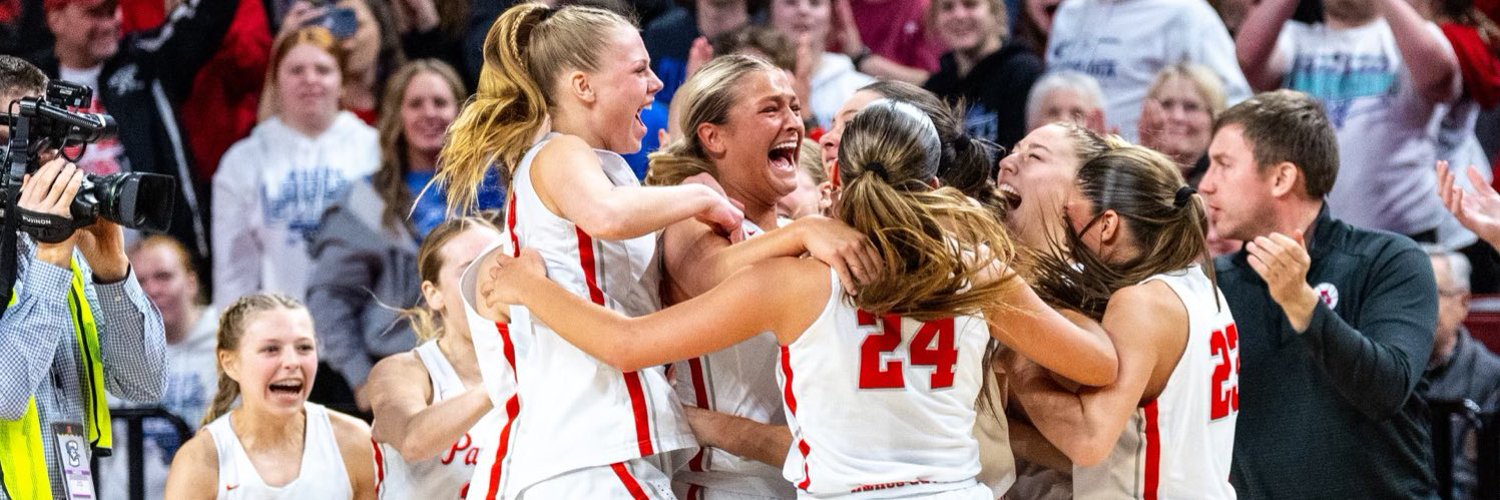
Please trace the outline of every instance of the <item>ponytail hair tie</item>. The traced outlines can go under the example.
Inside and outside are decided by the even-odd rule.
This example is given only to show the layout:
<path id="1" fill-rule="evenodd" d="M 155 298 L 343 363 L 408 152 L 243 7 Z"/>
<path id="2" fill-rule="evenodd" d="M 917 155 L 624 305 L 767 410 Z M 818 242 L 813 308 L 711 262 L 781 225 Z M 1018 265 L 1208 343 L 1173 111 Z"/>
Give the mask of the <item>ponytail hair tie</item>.
<path id="1" fill-rule="evenodd" d="M 873 174 L 880 178 L 883 181 L 889 183 L 890 179 L 889 171 L 885 167 L 882 162 L 877 161 L 873 161 L 864 165 L 864 170 Z"/>
<path id="2" fill-rule="evenodd" d="M 972 146 L 973 142 L 968 134 L 964 133 L 957 136 L 952 142 L 954 149 L 958 152 L 965 152 Z"/>
<path id="3" fill-rule="evenodd" d="M 555 14 L 561 10 L 561 9 L 548 6 L 549 7 L 543 7 L 541 17 L 538 19 L 537 24 L 540 24 L 546 21 Z"/>
<path id="4" fill-rule="evenodd" d="M 1180 209 L 1186 206 L 1191 199 L 1192 196 L 1198 192 L 1192 186 L 1182 186 L 1176 191 L 1174 201 L 1174 207 Z"/>

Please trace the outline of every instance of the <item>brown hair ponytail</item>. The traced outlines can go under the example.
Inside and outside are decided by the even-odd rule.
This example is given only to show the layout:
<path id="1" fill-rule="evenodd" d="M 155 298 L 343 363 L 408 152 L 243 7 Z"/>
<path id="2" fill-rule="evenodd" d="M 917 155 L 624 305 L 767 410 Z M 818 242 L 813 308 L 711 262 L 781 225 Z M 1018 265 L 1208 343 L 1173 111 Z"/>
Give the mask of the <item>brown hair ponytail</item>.
<path id="1" fill-rule="evenodd" d="M 221 314 L 217 336 L 217 353 L 221 356 L 227 353 L 232 354 L 238 349 L 245 332 L 245 326 L 253 315 L 267 311 L 279 309 L 306 309 L 300 301 L 285 295 L 273 293 L 257 293 L 240 298 Z M 206 425 L 230 411 L 234 402 L 240 395 L 240 385 L 225 373 L 222 362 L 217 363 L 218 386 L 210 406 L 200 425 Z"/>
<path id="2" fill-rule="evenodd" d="M 1086 163 L 1077 174 L 1077 186 L 1092 203 L 1094 217 L 1110 209 L 1118 213 L 1140 251 L 1138 256 L 1121 263 L 1107 263 L 1087 248 L 1070 224 L 1064 229 L 1068 240 L 1065 245 L 1055 242 L 1038 258 L 1035 269 L 1037 293 L 1053 304 L 1075 308 L 1095 318 L 1101 318 L 1110 296 L 1119 289 L 1136 284 L 1156 274 L 1185 268 L 1197 262 L 1203 263 L 1207 275 L 1212 278 L 1214 273 L 1207 243 L 1207 217 L 1201 198 L 1186 184 L 1174 162 L 1163 154 L 1141 146 L 1121 145 L 1103 153 Z"/>
<path id="3" fill-rule="evenodd" d="M 840 176 L 845 181 L 836 207 L 840 219 L 868 236 L 885 261 L 885 270 L 878 279 L 863 286 L 852 300 L 859 308 L 877 314 L 894 313 L 923 320 L 978 313 L 984 306 L 1000 303 L 1009 281 L 985 279 L 997 265 L 1008 263 L 1013 255 L 1012 245 L 1002 226 L 989 211 L 970 202 L 961 192 L 952 188 L 932 188 L 943 149 L 936 130 L 926 114 L 908 103 L 880 99 L 856 115 L 844 132 L 839 155 Z"/>

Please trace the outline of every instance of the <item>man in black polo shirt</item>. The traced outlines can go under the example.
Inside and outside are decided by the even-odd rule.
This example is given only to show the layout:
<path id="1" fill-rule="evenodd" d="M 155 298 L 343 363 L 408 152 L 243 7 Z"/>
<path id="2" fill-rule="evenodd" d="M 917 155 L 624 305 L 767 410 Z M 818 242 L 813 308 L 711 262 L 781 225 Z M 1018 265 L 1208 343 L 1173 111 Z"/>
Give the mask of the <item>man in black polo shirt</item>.
<path id="1" fill-rule="evenodd" d="M 1240 405 L 1231 480 L 1242 498 L 1436 498 L 1426 408 L 1418 390 L 1432 348 L 1437 317 L 1437 291 L 1429 260 L 1414 242 L 1400 235 L 1353 227 L 1332 217 L 1323 200 L 1336 180 L 1339 156 L 1337 138 L 1320 104 L 1305 94 L 1285 90 L 1263 93 L 1226 111 L 1217 121 L 1210 151 L 1211 165 L 1200 187 L 1207 200 L 1212 221 L 1221 236 L 1247 242 L 1243 250 L 1217 259 L 1218 282 L 1239 325 Z"/>

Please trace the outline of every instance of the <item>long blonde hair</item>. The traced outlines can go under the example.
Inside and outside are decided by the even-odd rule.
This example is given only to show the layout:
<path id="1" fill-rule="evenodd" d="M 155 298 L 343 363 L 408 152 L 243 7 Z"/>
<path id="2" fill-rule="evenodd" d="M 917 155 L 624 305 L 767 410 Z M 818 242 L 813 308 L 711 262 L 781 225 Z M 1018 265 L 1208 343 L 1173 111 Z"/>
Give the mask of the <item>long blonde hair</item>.
<path id="1" fill-rule="evenodd" d="M 449 138 L 440 155 L 437 180 L 447 191 L 450 211 L 464 212 L 473 207 L 487 170 L 497 163 L 502 166 L 506 181 L 547 121 L 549 107 L 556 104 L 548 96 L 555 79 L 568 70 L 592 71 L 597 70 L 601 52 L 598 39 L 612 28 L 635 28 L 630 21 L 610 11 L 596 8 L 571 6 L 554 9 L 542 3 L 524 3 L 507 9 L 490 28 L 483 45 L 484 64 L 481 70 L 477 91 L 451 126 Z"/>
<path id="2" fill-rule="evenodd" d="M 781 70 L 762 58 L 744 55 L 727 55 L 713 59 L 685 82 L 674 96 L 674 104 L 683 111 L 678 118 L 681 136 L 650 156 L 650 171 L 646 179 L 648 185 L 676 185 L 688 177 L 702 173 L 708 173 L 717 179 L 719 173 L 697 134 L 697 127 L 702 124 L 724 125 L 728 119 L 730 111 L 740 96 L 739 90 L 744 76 L 753 72 L 762 71 L 780 74 Z"/>
<path id="3" fill-rule="evenodd" d="M 307 310 L 300 301 L 289 296 L 275 293 L 258 293 L 239 298 L 221 314 L 217 336 L 217 352 L 222 353 L 227 352 L 232 353 L 237 350 L 244 335 L 246 325 L 253 315 L 263 312 L 282 309 L 291 310 Z M 233 404 L 240 394 L 240 387 L 238 382 L 228 376 L 221 362 L 216 365 L 218 379 L 216 392 L 201 424 L 205 426 L 230 411 Z M 304 383 L 312 384 L 313 380 L 308 380 Z"/>
<path id="4" fill-rule="evenodd" d="M 956 188 L 933 188 L 942 152 L 939 136 L 929 117 L 913 105 L 898 101 L 878 100 L 857 114 L 845 129 L 839 154 L 839 173 L 843 186 L 835 206 L 839 219 L 868 236 L 885 261 L 885 271 L 874 281 L 864 285 L 852 300 L 860 309 L 877 314 L 894 313 L 924 321 L 938 318 L 977 314 L 984 306 L 1002 303 L 1012 279 L 986 279 L 1013 259 L 1013 245 L 1002 225 L 988 210 L 972 202 Z"/>
<path id="5" fill-rule="evenodd" d="M 448 242 L 469 229 L 480 228 L 490 229 L 498 233 L 501 231 L 489 220 L 481 217 L 471 216 L 447 220 L 435 227 L 422 242 L 417 255 L 419 276 L 422 281 L 439 285 L 442 266 L 446 264 L 442 251 Z M 401 311 L 408 319 L 419 341 L 423 342 L 441 337 L 444 331 L 440 318 L 424 303 Z"/>

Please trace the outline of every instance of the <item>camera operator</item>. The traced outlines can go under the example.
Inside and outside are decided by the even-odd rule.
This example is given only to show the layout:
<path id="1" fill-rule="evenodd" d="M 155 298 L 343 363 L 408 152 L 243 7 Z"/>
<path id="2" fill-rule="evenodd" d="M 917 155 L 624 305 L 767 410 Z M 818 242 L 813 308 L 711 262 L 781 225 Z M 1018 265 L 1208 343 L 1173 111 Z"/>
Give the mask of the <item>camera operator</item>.
<path id="1" fill-rule="evenodd" d="M 28 58 L 51 78 L 80 83 L 96 90 L 90 113 L 110 113 L 119 122 L 119 140 L 90 145 L 78 162 L 89 174 L 104 175 L 121 171 L 157 173 L 177 177 L 180 194 L 168 233 L 190 249 L 200 271 L 208 271 L 207 199 L 208 179 L 194 178 L 192 160 L 186 149 L 192 130 L 186 130 L 177 122 L 176 109 L 187 97 L 198 72 L 218 50 L 234 18 L 241 0 L 187 0 L 167 14 L 167 22 L 157 29 L 121 36 L 120 0 L 44 0 L 43 4 L 48 24 L 57 41 L 46 50 Z"/>
<path id="2" fill-rule="evenodd" d="M 96 223 L 74 232 L 64 240 L 53 244 L 36 241 L 24 233 L 18 235 L 16 281 L 12 290 L 0 290 L 8 299 L 0 323 L 0 392 L 0 499 L 52 497 L 60 499 L 93 497 L 89 453 L 106 453 L 112 444 L 110 418 L 104 392 L 129 400 L 150 403 L 160 398 L 164 387 L 165 338 L 162 320 L 133 276 L 124 248 L 122 227 L 100 218 Z M 61 158 L 48 160 L 23 181 L 17 208 L 66 219 L 85 174 L 71 163 Z M 43 93 L 47 79 L 38 69 L 19 59 L 0 55 L 0 105 Z"/>

